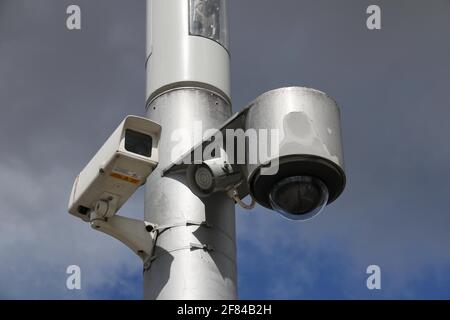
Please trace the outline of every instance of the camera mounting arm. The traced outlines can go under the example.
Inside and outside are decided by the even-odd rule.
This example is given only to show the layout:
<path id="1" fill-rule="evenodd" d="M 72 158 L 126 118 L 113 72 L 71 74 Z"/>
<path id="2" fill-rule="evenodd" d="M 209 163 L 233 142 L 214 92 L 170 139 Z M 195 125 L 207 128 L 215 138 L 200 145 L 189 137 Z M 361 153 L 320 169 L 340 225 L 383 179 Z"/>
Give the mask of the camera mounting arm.
<path id="1" fill-rule="evenodd" d="M 247 113 L 249 108 L 247 106 L 246 108 L 230 117 L 221 127 L 205 138 L 199 143 L 186 152 L 178 159 L 167 167 L 162 170 L 162 176 L 167 176 L 173 173 L 186 171 L 190 164 L 201 164 L 203 161 L 203 153 L 200 151 L 205 149 L 208 145 L 212 143 L 214 138 L 217 134 L 221 134 L 222 136 L 226 136 L 225 132 L 228 130 L 245 129 L 245 117 Z M 201 155 L 200 160 L 196 155 Z"/>
<path id="2" fill-rule="evenodd" d="M 233 165 L 228 162 L 227 150 L 222 150 L 225 157 L 216 156 L 216 158 L 211 160 L 204 158 L 203 150 L 213 143 L 218 136 L 225 139 L 227 130 L 245 130 L 245 117 L 250 107 L 246 107 L 240 112 L 236 113 L 210 135 L 205 137 L 201 142 L 194 146 L 166 168 L 162 170 L 162 176 L 167 176 L 174 173 L 186 172 L 188 176 L 188 181 L 196 178 L 191 176 L 195 176 L 195 165 L 210 164 L 209 170 L 214 169 L 210 174 L 226 172 L 223 183 L 231 183 L 223 191 L 238 204 L 245 209 L 249 210 L 254 207 L 255 203 L 253 201 L 249 206 L 240 200 L 249 195 L 248 185 L 243 179 L 241 166 L 236 164 L 236 159 L 229 159 Z M 197 194 L 197 189 L 192 191 Z M 208 196 L 208 194 L 204 194 L 200 196 Z M 194 184 L 189 186 L 192 188 Z M 233 153 L 236 155 L 236 151 Z"/>
<path id="3" fill-rule="evenodd" d="M 156 240 L 157 234 L 156 226 L 150 223 L 121 216 L 115 215 L 107 217 L 98 216 L 94 211 L 91 216 L 90 224 L 93 229 L 102 232 L 115 238 L 127 246 L 141 258 L 144 262 L 147 258 L 152 256 Z"/>

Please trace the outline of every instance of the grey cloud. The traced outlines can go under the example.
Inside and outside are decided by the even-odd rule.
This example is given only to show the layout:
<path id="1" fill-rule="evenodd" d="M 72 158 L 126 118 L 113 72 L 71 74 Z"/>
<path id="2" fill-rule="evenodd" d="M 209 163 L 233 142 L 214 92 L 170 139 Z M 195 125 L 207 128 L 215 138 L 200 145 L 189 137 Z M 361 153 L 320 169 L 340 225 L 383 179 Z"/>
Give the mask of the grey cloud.
<path id="1" fill-rule="evenodd" d="M 358 270 L 364 274 L 364 268 L 373 262 L 384 266 L 390 280 L 389 290 L 392 296 L 407 297 L 409 288 L 422 277 L 423 272 L 431 265 L 445 282 L 448 278 L 445 273 L 450 264 L 450 256 L 444 248 L 449 242 L 450 206 L 448 201 L 450 150 L 448 145 L 450 105 L 447 95 L 450 78 L 450 47 L 445 38 L 450 27 L 449 2 L 433 1 L 429 5 L 418 1 L 377 2 L 382 6 L 383 28 L 380 32 L 369 32 L 365 27 L 365 9 L 371 3 L 363 1 L 301 1 L 277 2 L 276 11 L 272 1 L 260 1 L 258 14 L 252 14 L 253 6 L 235 6 L 232 11 L 241 18 L 233 24 L 233 28 L 241 32 L 233 32 L 234 84 L 235 101 L 242 105 L 258 92 L 274 87 L 293 84 L 311 86 L 325 91 L 337 100 L 343 112 L 343 129 L 348 185 L 344 195 L 317 219 L 303 225 L 288 224 L 272 216 L 256 215 L 239 221 L 240 238 L 265 247 L 264 256 L 272 258 L 277 255 L 276 247 L 283 243 L 290 246 L 291 250 L 323 252 L 331 243 L 348 261 L 348 273 L 341 285 L 347 286 Z M 312 267 L 317 261 L 312 258 L 302 263 Z M 356 297 L 363 293 L 355 292 Z"/>
<path id="2" fill-rule="evenodd" d="M 86 31 L 70 34 L 65 27 L 65 10 L 69 1 L 2 1 L 3 9 L 9 14 L 1 19 L 0 38 L 0 93 L 3 115 L 0 120 L 0 144 L 2 148 L 0 167 L 1 188 L 0 231 L 0 290 L 2 298 L 96 298 L 98 290 L 115 283 L 125 291 L 129 286 L 135 291 L 136 285 L 121 283 L 119 275 L 133 274 L 139 276 L 142 268 L 140 260 L 121 244 L 101 234 L 92 232 L 87 225 L 70 217 L 67 213 L 67 201 L 75 176 L 126 113 L 143 114 L 145 44 L 128 40 L 136 28 L 145 37 L 144 20 L 129 25 L 130 16 L 140 15 L 144 17 L 142 10 L 145 6 L 140 1 L 129 7 L 123 2 L 104 2 L 103 6 L 92 5 L 85 1 L 80 3 L 86 11 Z M 82 268 L 84 290 L 78 294 L 65 289 L 66 269 L 69 264 L 79 264 Z M 143 216 L 143 205 L 134 199 L 124 209 L 133 216 Z"/>

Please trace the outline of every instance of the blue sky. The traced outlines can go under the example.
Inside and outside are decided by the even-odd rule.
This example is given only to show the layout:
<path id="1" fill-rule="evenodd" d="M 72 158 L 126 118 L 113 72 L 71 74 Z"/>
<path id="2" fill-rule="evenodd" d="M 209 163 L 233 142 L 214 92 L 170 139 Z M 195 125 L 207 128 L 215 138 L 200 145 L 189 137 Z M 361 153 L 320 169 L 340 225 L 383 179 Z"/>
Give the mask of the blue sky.
<path id="1" fill-rule="evenodd" d="M 292 223 L 260 207 L 250 212 L 237 211 L 239 297 L 245 299 L 446 299 L 450 298 L 450 202 L 450 131 L 449 120 L 450 48 L 450 2 L 445 0 L 420 1 L 310 0 L 240 0 L 230 2 L 233 108 L 236 112 L 264 91 L 290 85 L 308 86 L 324 91 L 337 100 L 342 110 L 343 136 L 348 184 L 344 194 L 320 216 L 306 223 Z M 145 100 L 145 6 L 142 0 L 62 0 L 0 0 L 0 104 L 3 114 L 0 120 L 0 181 L 4 182 L 0 187 L 0 298 L 19 299 L 140 299 L 142 295 L 142 266 L 140 260 L 120 243 L 90 230 L 88 226 L 67 214 L 67 202 L 74 178 L 125 114 L 143 115 Z M 83 30 L 77 34 L 65 30 L 65 9 L 73 2 L 83 9 Z M 78 264 L 82 270 L 82 291 L 68 291 L 65 286 L 67 265 Z M 382 7 L 382 31 L 367 31 L 365 10 L 372 3 Z M 382 272 L 382 291 L 369 291 L 366 286 L 366 267 L 373 264 L 380 265 Z M 121 211 L 140 219 L 143 214 L 143 189 Z"/>

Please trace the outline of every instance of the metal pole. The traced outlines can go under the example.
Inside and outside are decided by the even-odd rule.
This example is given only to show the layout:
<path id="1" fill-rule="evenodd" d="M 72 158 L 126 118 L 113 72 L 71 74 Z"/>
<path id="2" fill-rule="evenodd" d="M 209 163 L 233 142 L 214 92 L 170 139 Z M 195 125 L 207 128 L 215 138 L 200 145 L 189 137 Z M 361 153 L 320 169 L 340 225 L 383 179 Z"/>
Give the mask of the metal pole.
<path id="1" fill-rule="evenodd" d="M 226 37 L 228 32 L 226 0 L 147 0 L 147 116 L 162 125 L 159 166 L 147 181 L 145 205 L 145 220 L 168 228 L 158 236 L 154 256 L 149 267 L 144 269 L 144 299 L 236 299 L 236 254 L 234 202 L 221 193 L 207 198 L 200 198 L 194 195 L 188 187 L 184 173 L 161 176 L 161 171 L 203 138 L 195 131 L 217 128 L 231 116 L 229 62 Z M 197 15 L 198 10 L 211 13 L 206 24 L 194 19 L 204 19 L 205 15 Z"/>

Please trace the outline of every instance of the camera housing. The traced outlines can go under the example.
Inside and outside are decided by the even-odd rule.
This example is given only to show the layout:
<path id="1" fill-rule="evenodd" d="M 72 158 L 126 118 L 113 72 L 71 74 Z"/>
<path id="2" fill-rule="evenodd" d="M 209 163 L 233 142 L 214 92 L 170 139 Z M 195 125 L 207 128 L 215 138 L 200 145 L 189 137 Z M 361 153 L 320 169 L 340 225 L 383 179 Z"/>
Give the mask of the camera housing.
<path id="1" fill-rule="evenodd" d="M 191 191 L 199 197 L 207 197 L 214 193 L 221 192 L 226 192 L 237 185 L 242 181 L 241 172 L 233 165 L 229 161 L 225 150 L 221 149 L 218 157 L 206 160 L 199 164 L 191 165 L 186 169 L 188 186 L 190 187 Z"/>
<path id="2" fill-rule="evenodd" d="M 114 215 L 139 187 L 144 184 L 147 178 L 158 164 L 158 152 L 161 129 L 160 125 L 148 119 L 135 116 L 128 116 L 121 123 L 77 177 L 73 186 L 69 202 L 69 213 L 88 222 L 92 220 L 91 213 L 95 212 L 97 216 L 102 218 Z"/>
<path id="3" fill-rule="evenodd" d="M 335 102 L 324 93 L 313 89 L 298 87 L 290 87 L 270 91 L 258 97 L 250 106 L 247 113 L 245 123 L 246 129 L 261 130 L 259 129 L 278 130 L 279 136 L 278 147 L 276 154 L 259 152 L 256 163 L 247 163 L 245 170 L 250 193 L 258 203 L 267 208 L 276 210 L 289 219 L 300 220 L 309 219 L 316 215 L 328 204 L 332 203 L 343 192 L 346 181 L 341 138 L 340 117 L 340 111 Z M 253 154 L 248 154 L 246 159 L 255 158 Z"/>

